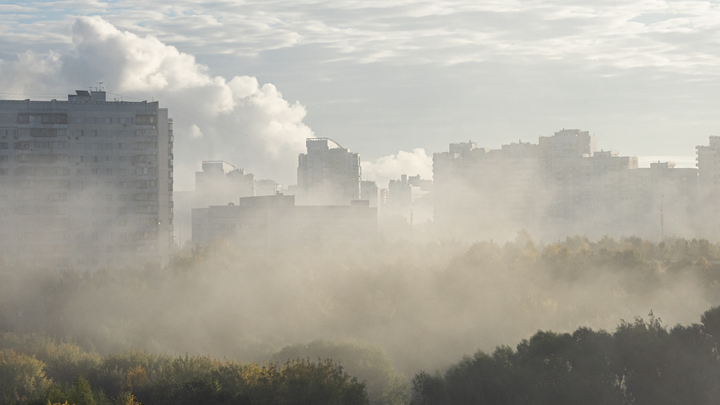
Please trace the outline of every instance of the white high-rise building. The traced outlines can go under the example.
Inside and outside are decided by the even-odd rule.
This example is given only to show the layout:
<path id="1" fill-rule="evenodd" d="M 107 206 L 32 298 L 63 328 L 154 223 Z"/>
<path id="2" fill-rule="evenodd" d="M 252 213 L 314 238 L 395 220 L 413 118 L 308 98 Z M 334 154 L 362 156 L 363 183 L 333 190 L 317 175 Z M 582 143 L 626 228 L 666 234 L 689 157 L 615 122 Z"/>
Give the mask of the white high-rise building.
<path id="1" fill-rule="evenodd" d="M 77 95 L 69 95 L 67 101 L 0 100 L 0 258 L 33 266 L 85 269 L 132 267 L 148 265 L 161 266 L 167 263 L 173 244 L 173 146 L 172 123 L 167 109 L 160 108 L 158 102 L 106 101 L 105 91 L 77 91 Z"/>
<path id="2" fill-rule="evenodd" d="M 306 139 L 307 153 L 299 155 L 298 174 L 298 205 L 349 205 L 351 201 L 360 199 L 361 189 L 361 173 L 360 158 L 358 153 L 353 153 L 328 138 L 310 138 Z"/>

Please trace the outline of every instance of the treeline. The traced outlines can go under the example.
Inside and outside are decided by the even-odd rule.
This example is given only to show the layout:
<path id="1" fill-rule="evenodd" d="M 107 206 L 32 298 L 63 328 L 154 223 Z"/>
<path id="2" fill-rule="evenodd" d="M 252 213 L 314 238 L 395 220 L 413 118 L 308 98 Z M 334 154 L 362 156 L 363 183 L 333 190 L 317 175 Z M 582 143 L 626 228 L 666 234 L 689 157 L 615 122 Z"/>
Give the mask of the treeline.
<path id="1" fill-rule="evenodd" d="M 0 261 L 0 332 L 27 334 L 39 333 L 58 339 L 69 338 L 88 351 L 104 355 L 138 349 L 156 353 L 207 355 L 253 363 L 267 360 L 284 347 L 319 340 L 373 342 L 388 354 L 394 369 L 410 378 L 419 369 L 443 369 L 456 359 L 479 348 L 489 350 L 504 342 L 515 342 L 539 330 L 572 331 L 579 325 L 612 331 L 619 319 L 631 319 L 652 309 L 671 324 L 697 322 L 697 316 L 709 307 L 720 305 L 720 246 L 705 240 L 669 239 L 659 244 L 636 238 L 589 240 L 581 235 L 550 243 L 538 242 L 522 231 L 515 240 L 503 244 L 489 241 L 470 244 L 445 240 L 422 244 L 403 241 L 332 249 L 287 250 L 280 255 L 219 242 L 209 247 L 179 252 L 166 269 L 100 269 L 90 273 L 21 267 Z"/>
<path id="2" fill-rule="evenodd" d="M 622 321 L 613 333 L 581 327 L 570 333 L 538 332 L 529 339 L 522 340 L 515 348 L 500 345 L 490 354 L 480 351 L 451 366 L 444 373 L 419 371 L 412 380 L 412 389 L 392 382 L 395 378 L 382 354 L 366 346 L 319 342 L 289 347 L 276 354 L 276 359 L 320 350 L 343 357 L 366 377 L 362 382 L 351 376 L 332 360 L 289 359 L 283 363 L 245 364 L 230 360 L 218 360 L 205 356 L 169 356 L 137 351 L 105 356 L 87 352 L 72 344 L 62 343 L 36 335 L 3 334 L 0 338 L 0 405 L 73 404 L 80 405 L 231 404 L 365 404 L 378 403 L 420 405 L 602 404 L 655 405 L 720 404 L 720 306 L 704 312 L 699 324 L 669 328 L 651 313 L 648 320 L 637 318 L 631 322 Z M 375 385 L 375 390 L 395 397 L 369 399 L 366 388 Z"/>
<path id="3" fill-rule="evenodd" d="M 304 359 L 289 360 L 280 364 L 247 364 L 226 360 L 222 361 L 202 356 L 173 357 L 136 351 L 124 354 L 101 356 L 85 352 L 75 345 L 64 343 L 59 344 L 37 336 L 22 336 L 5 334 L 0 341 L 0 404 L 7 405 L 31 404 L 117 405 L 248 404 L 295 404 L 364 405 L 369 403 L 364 383 L 350 376 L 338 365 L 331 360 L 315 361 Z"/>
<path id="4" fill-rule="evenodd" d="M 613 333 L 580 328 L 571 333 L 538 332 L 528 340 L 522 340 L 514 350 L 507 346 L 500 346 L 491 354 L 479 351 L 451 367 L 443 373 L 418 372 L 413 380 L 412 405 L 455 405 L 482 404 L 505 405 L 517 404 L 558 405 L 569 404 L 707 405 L 720 403 L 720 308 L 716 307 L 703 313 L 700 324 L 685 326 L 678 325 L 669 329 L 651 314 L 647 321 L 637 317 L 633 322 L 622 322 Z"/>

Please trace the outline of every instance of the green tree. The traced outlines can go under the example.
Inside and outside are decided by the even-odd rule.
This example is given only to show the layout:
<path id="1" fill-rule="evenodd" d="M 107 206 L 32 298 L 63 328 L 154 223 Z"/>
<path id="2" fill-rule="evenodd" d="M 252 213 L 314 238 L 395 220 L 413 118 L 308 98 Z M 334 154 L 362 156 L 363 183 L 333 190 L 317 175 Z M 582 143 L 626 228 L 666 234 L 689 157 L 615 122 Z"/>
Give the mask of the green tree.
<path id="1" fill-rule="evenodd" d="M 395 371 L 389 358 L 383 350 L 376 346 L 361 342 L 334 342 L 317 340 L 307 344 L 296 345 L 286 347 L 272 357 L 272 361 L 280 363 L 290 360 L 308 358 L 329 359 L 341 365 L 344 371 L 365 384 L 371 404 L 382 405 L 399 405 L 407 403 L 410 393 L 410 386 L 406 379 Z"/>
<path id="2" fill-rule="evenodd" d="M 0 355 L 0 402 L 7 404 L 34 400 L 40 398 L 51 383 L 46 377 L 44 371 L 44 363 L 30 356 L 10 350 L 1 350 Z"/>
<path id="3" fill-rule="evenodd" d="M 92 389 L 88 381 L 82 376 L 78 375 L 75 380 L 74 384 L 72 386 L 68 391 L 69 401 L 75 405 L 96 405 L 96 403 Z"/>

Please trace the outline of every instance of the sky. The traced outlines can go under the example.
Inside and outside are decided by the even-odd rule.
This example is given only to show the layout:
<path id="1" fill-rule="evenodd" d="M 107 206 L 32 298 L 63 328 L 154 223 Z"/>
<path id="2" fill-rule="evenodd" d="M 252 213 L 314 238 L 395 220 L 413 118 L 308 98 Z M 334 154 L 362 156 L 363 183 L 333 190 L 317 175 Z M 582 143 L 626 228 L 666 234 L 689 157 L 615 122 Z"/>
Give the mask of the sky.
<path id="1" fill-rule="evenodd" d="M 68 93 L 103 83 L 110 99 L 159 101 L 175 119 L 177 190 L 190 189 L 201 160 L 222 159 L 255 174 L 257 178 L 272 178 L 287 186 L 295 182 L 297 154 L 304 151 L 304 139 L 310 136 L 329 137 L 362 156 L 363 178 L 384 183 L 404 173 L 432 177 L 432 153 L 446 151 L 448 143 L 471 140 L 485 147 L 496 148 L 515 141 L 531 142 L 565 128 L 586 129 L 597 136 L 599 148 L 639 157 L 642 165 L 655 160 L 673 160 L 681 167 L 694 167 L 695 146 L 707 144 L 709 136 L 718 135 L 720 95 L 720 3 L 716 1 L 542 1 L 494 0 L 420 1 L 394 0 L 372 1 L 333 0 L 257 1 L 124 0 L 0 1 L 0 99 L 65 99 Z"/>

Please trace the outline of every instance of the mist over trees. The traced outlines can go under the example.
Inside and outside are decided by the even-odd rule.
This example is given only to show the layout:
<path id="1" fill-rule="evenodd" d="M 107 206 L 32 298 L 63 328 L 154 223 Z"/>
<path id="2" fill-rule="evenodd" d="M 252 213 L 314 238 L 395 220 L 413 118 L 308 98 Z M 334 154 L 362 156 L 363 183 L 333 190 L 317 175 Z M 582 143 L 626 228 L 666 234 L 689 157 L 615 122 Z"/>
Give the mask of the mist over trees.
<path id="1" fill-rule="evenodd" d="M 297 359 L 271 364 L 241 363 L 230 360 L 219 360 L 204 356 L 169 356 L 137 351 L 103 356 L 85 351 L 73 344 L 61 343 L 34 335 L 7 334 L 0 336 L 0 404 L 73 404 L 77 405 L 196 404 L 339 404 L 365 405 L 368 401 L 364 384 L 351 377 L 330 359 L 314 361 L 307 359 Z"/>
<path id="2" fill-rule="evenodd" d="M 720 248 L 709 241 L 676 239 L 658 244 L 635 238 L 590 240 L 581 236 L 542 245 L 521 232 L 514 241 L 503 244 L 484 242 L 469 245 L 455 241 L 415 244 L 404 241 L 313 251 L 291 251 L 283 255 L 243 250 L 221 243 L 179 254 L 165 271 L 138 269 L 134 271 L 58 272 L 51 270 L 17 268 L 5 262 L 0 269 L 0 326 L 3 332 L 41 333 L 60 338 L 71 337 L 82 346 L 106 354 L 138 349 L 161 353 L 222 356 L 247 361 L 265 361 L 285 346 L 304 344 L 319 339 L 334 341 L 362 341 L 377 345 L 387 353 L 397 371 L 410 378 L 419 369 L 441 369 L 464 354 L 522 339 L 540 329 L 570 331 L 582 326 L 611 330 L 619 319 L 629 319 L 653 310 L 671 324 L 696 322 L 698 314 L 720 302 Z"/>
<path id="3" fill-rule="evenodd" d="M 165 270 L 139 269 L 132 271 L 61 272 L 51 269 L 23 268 L 8 262 L 0 263 L 0 320 L 2 377 L 6 403 L 29 403 L 36 400 L 74 401 L 80 391 L 113 401 L 155 403 L 204 396 L 219 404 L 264 390 L 266 386 L 237 385 L 230 376 L 260 373 L 281 386 L 293 375 L 311 380 L 322 374 L 337 376 L 337 396 L 346 389 L 373 404 L 430 403 L 519 403 L 530 397 L 570 403 L 592 391 L 600 403 L 652 403 L 659 393 L 642 394 L 658 384 L 666 391 L 664 402 L 683 397 L 680 384 L 696 387 L 696 404 L 717 388 L 717 309 L 706 312 L 699 325 L 698 315 L 720 303 L 720 246 L 704 240 L 669 239 L 659 244 L 636 238 L 590 240 L 582 235 L 551 243 L 537 242 L 521 231 L 508 243 L 441 241 L 432 243 L 384 242 L 363 246 L 340 245 L 333 249 L 289 250 L 284 256 L 243 250 L 222 242 L 178 254 Z M 132 380 L 128 373 L 142 375 L 139 366 L 147 375 L 147 387 L 131 391 L 121 389 Z M 645 321 L 634 317 L 652 311 L 663 318 Z M 188 374 L 180 371 L 192 365 L 199 368 Z M 516 350 L 502 345 L 520 341 Z M 691 324 L 667 329 L 666 324 Z M 480 394 L 476 379 L 484 379 Z M 455 363 L 470 352 L 478 354 Z M 668 386 L 666 378 L 679 379 Z"/>

